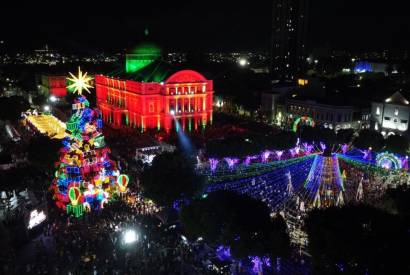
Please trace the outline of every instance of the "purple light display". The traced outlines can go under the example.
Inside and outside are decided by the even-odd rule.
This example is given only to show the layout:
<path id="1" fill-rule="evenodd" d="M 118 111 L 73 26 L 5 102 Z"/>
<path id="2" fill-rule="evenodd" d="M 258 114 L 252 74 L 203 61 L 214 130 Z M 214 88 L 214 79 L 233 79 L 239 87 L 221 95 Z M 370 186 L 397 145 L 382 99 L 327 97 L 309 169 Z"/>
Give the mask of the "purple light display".
<path id="1" fill-rule="evenodd" d="M 276 150 L 275 152 L 278 159 L 279 160 L 281 160 L 282 154 L 283 156 L 284 151 L 280 150 Z"/>
<path id="2" fill-rule="evenodd" d="M 406 157 L 401 158 L 402 166 L 402 168 L 408 170 L 408 156 L 404 156 Z"/>
<path id="3" fill-rule="evenodd" d="M 256 274 L 263 272 L 263 263 L 259 256 L 251 256 L 250 258 L 253 265 L 252 268 L 252 272 Z"/>
<path id="4" fill-rule="evenodd" d="M 342 153 L 345 154 L 347 153 L 349 146 L 347 144 L 343 144 L 341 147 Z"/>
<path id="5" fill-rule="evenodd" d="M 363 159 L 367 160 L 371 160 L 371 148 L 363 150 L 359 150 L 363 155 Z"/>
<path id="6" fill-rule="evenodd" d="M 247 166 L 249 166 L 251 161 L 258 158 L 257 156 L 247 156 L 245 159 L 244 164 Z"/>
<path id="7" fill-rule="evenodd" d="M 240 161 L 238 160 L 240 159 L 227 157 L 225 158 L 224 158 L 230 169 L 233 169 L 235 165 L 236 164 Z"/>
<path id="8" fill-rule="evenodd" d="M 254 256 L 250 256 L 248 257 L 252 264 L 252 270 L 251 268 L 252 273 L 257 274 L 262 274 L 263 272 L 263 267 L 267 267 L 270 268 L 271 266 L 271 262 L 269 257 L 263 256 L 265 257 Z"/>
<path id="9" fill-rule="evenodd" d="M 227 261 L 231 259 L 231 255 L 230 248 L 231 247 L 227 246 L 219 245 L 216 250 L 216 254 L 219 260 L 222 261 Z"/>
<path id="10" fill-rule="evenodd" d="M 264 151 L 263 153 L 262 151 L 261 158 L 263 163 L 266 163 L 267 162 L 269 157 L 271 153 L 270 151 Z"/>
<path id="11" fill-rule="evenodd" d="M 305 152 L 306 154 L 310 154 L 313 150 L 313 146 L 305 142 L 305 143 L 302 144 Z"/>
<path id="12" fill-rule="evenodd" d="M 213 173 L 216 169 L 219 162 L 219 160 L 212 158 L 209 159 L 210 167 L 210 168 Z"/>

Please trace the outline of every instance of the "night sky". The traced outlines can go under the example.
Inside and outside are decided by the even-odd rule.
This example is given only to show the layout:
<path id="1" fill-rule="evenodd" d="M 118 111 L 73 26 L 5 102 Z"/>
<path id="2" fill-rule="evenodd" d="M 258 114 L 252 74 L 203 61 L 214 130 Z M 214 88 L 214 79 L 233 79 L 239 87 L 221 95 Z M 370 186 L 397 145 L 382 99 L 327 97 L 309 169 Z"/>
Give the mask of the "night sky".
<path id="1" fill-rule="evenodd" d="M 111 5 L 101 5 L 87 8 L 82 17 L 73 17 L 70 8 L 57 5 L 53 9 L 45 7 L 37 7 L 29 12 L 14 8 L 3 9 L 0 18 L 0 40 L 4 40 L 3 50 L 29 50 L 39 48 L 46 43 L 55 49 L 77 52 L 90 53 L 102 51 L 117 51 L 134 46 L 144 39 L 144 29 L 148 28 L 150 32 L 150 39 L 169 51 L 224 51 L 247 50 L 268 50 L 271 31 L 271 1 L 250 1 L 225 3 L 229 1 L 167 1 L 169 5 L 158 2 L 141 4 L 131 6 L 113 0 Z M 332 48 L 358 51 L 388 49 L 404 49 L 410 47 L 410 21 L 405 1 L 335 0 L 311 0 L 308 42 L 311 48 L 328 45 Z"/>

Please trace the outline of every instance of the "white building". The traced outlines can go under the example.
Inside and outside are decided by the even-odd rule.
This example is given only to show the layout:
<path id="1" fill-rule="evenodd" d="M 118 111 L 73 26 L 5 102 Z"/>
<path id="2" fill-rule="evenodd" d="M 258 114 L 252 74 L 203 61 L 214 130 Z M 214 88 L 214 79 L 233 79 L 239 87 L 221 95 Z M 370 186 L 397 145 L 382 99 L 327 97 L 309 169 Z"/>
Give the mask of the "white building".
<path id="1" fill-rule="evenodd" d="M 341 129 L 358 128 L 362 128 L 362 121 L 355 119 L 354 115 L 356 110 L 353 106 L 343 106 L 326 104 L 322 104 L 317 102 L 313 100 L 304 100 L 288 99 L 286 102 L 286 108 L 288 117 L 295 119 L 302 116 L 307 116 L 311 118 L 315 121 L 315 124 L 323 125 L 324 127 L 337 130 Z"/>
<path id="2" fill-rule="evenodd" d="M 371 114 L 372 128 L 375 130 L 380 131 L 384 135 L 388 135 L 393 134 L 407 132 L 409 124 L 410 110 L 410 103 L 403 94 L 403 92 L 397 91 L 391 96 L 384 100 L 384 102 L 372 102 Z"/>

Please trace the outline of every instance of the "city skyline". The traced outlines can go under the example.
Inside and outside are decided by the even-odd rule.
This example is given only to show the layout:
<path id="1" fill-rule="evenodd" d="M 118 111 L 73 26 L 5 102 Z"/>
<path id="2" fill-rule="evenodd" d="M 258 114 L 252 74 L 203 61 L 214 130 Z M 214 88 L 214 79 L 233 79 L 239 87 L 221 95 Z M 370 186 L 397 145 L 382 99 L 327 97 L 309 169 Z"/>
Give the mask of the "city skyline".
<path id="1" fill-rule="evenodd" d="M 91 53 L 101 51 L 115 52 L 127 49 L 147 39 L 144 33 L 145 28 L 149 30 L 149 39 L 155 42 L 168 51 L 228 51 L 269 50 L 271 35 L 272 10 L 273 0 L 250 6 L 241 4 L 207 2 L 207 5 L 180 0 L 179 4 L 161 4 L 161 8 L 153 4 L 145 3 L 138 6 L 140 11 L 134 15 L 121 14 L 116 16 L 99 13 L 97 9 L 81 20 L 70 20 L 53 10 L 45 8 L 42 12 L 48 16 L 37 16 L 41 11 L 20 15 L 25 20 L 15 20 L 18 10 L 8 8 L 0 20 L 0 41 L 4 41 L 1 45 L 3 51 L 34 50 L 48 43 L 51 48 L 65 51 Z M 358 3 L 351 1 L 331 1 L 317 0 L 310 3 L 307 43 L 312 48 L 329 46 L 329 48 L 359 51 L 389 49 L 403 49 L 410 45 L 410 25 L 404 13 L 405 9 L 403 3 L 387 6 L 367 0 Z M 208 9 L 206 5 L 218 7 L 217 9 Z"/>

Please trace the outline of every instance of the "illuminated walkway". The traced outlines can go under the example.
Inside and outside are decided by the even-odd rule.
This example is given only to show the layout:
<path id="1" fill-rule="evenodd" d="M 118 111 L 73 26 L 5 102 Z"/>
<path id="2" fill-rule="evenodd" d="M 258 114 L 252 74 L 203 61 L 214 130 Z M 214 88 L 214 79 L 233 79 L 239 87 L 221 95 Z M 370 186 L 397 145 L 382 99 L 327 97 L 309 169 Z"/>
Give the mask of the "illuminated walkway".
<path id="1" fill-rule="evenodd" d="M 54 116 L 52 115 L 41 114 L 39 115 L 33 115 L 27 116 L 27 122 L 33 126 L 38 131 L 43 134 L 45 134 L 54 139 L 63 139 L 66 135 L 66 127 L 65 123 L 64 123 Z"/>

